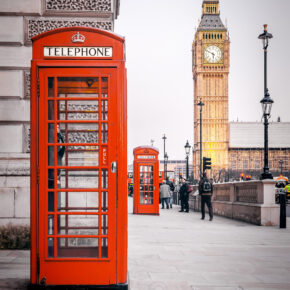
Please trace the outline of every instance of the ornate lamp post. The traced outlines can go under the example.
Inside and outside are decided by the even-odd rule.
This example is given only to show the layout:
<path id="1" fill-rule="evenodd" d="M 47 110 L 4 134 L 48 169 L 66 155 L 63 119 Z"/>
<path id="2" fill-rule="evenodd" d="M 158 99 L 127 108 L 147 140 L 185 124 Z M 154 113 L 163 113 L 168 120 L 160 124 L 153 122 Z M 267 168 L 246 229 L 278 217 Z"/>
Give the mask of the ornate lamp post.
<path id="1" fill-rule="evenodd" d="M 200 107 L 200 180 L 202 176 L 202 108 L 204 105 L 204 104 L 200 98 L 200 102 L 196 105 Z"/>
<path id="2" fill-rule="evenodd" d="M 167 169 L 168 157 L 167 153 L 165 153 L 164 160 L 164 177 L 166 181 L 167 179 Z"/>
<path id="3" fill-rule="evenodd" d="M 269 91 L 267 85 L 267 49 L 269 45 L 269 39 L 273 38 L 272 34 L 268 33 L 267 29 L 267 25 L 265 23 L 264 27 L 264 31 L 258 38 L 262 40 L 263 44 L 264 54 L 264 97 L 260 102 L 262 106 L 263 111 L 264 123 L 264 167 L 263 172 L 261 175 L 261 179 L 273 179 L 273 177 L 269 170 L 268 153 L 268 132 L 269 120 L 271 112 L 272 105 L 274 102 L 270 97 Z"/>
<path id="4" fill-rule="evenodd" d="M 279 160 L 280 170 L 280 174 L 283 175 L 283 160 Z"/>
<path id="5" fill-rule="evenodd" d="M 189 177 L 189 159 L 190 149 L 191 147 L 187 139 L 186 145 L 183 147 L 185 147 L 186 159 L 186 178 L 188 181 Z"/>
<path id="6" fill-rule="evenodd" d="M 165 134 L 164 134 L 162 138 L 164 142 L 164 175 L 166 180 L 166 175 L 165 177 L 166 173 L 165 167 L 166 165 L 165 156 L 166 152 L 165 147 L 166 140 L 167 138 Z"/>

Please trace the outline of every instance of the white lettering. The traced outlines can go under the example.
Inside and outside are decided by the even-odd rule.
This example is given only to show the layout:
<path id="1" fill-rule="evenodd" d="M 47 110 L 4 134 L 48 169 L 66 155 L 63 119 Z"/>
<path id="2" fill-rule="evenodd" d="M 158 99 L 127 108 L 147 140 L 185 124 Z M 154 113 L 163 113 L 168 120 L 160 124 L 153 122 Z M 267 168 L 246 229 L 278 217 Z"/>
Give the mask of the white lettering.
<path id="1" fill-rule="evenodd" d="M 111 47 L 44 47 L 44 57 L 70 57 L 99 58 L 111 58 L 113 54 L 113 48 Z"/>

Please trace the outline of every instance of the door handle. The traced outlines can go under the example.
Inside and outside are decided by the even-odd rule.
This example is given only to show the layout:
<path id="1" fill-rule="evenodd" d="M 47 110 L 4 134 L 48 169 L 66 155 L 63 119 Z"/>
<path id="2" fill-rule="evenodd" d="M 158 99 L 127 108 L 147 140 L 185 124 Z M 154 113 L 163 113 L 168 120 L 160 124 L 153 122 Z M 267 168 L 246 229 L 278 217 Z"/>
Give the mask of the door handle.
<path id="1" fill-rule="evenodd" d="M 111 163 L 111 171 L 112 173 L 116 173 L 117 169 L 117 162 L 115 161 Z"/>

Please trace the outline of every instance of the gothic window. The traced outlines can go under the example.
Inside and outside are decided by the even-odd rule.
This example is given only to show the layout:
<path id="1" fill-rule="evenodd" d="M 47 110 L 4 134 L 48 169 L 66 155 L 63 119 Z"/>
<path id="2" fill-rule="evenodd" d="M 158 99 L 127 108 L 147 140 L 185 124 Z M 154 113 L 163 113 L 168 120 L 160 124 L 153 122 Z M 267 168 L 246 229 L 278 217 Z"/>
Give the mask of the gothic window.
<path id="1" fill-rule="evenodd" d="M 260 167 L 260 161 L 259 160 L 255 160 L 255 169 L 259 169 Z"/>
<path id="2" fill-rule="evenodd" d="M 243 163 L 243 169 L 248 169 L 248 160 L 244 160 Z"/>
<path id="3" fill-rule="evenodd" d="M 237 170 L 237 164 L 235 160 L 231 160 L 231 169 L 235 170 L 236 168 Z"/>

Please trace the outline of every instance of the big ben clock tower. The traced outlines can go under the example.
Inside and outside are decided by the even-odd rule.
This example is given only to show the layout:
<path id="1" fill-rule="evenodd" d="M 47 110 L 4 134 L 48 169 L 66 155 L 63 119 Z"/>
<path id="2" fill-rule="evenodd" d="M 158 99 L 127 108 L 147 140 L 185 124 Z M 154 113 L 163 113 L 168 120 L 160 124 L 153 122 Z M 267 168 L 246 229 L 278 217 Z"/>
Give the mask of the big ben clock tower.
<path id="1" fill-rule="evenodd" d="M 228 169 L 229 126 L 228 117 L 228 86 L 229 64 L 229 46 L 230 42 L 227 30 L 220 18 L 219 0 L 204 0 L 202 7 L 202 17 L 194 38 L 192 49 L 194 89 L 194 151 L 193 156 L 194 178 L 199 180 L 200 174 L 200 149 L 202 146 L 202 157 L 211 157 L 212 163 L 212 169 L 208 175 L 216 179 Z M 202 139 L 200 136 L 200 108 L 202 108 Z M 201 107 L 197 105 L 201 100 L 204 105 Z"/>

